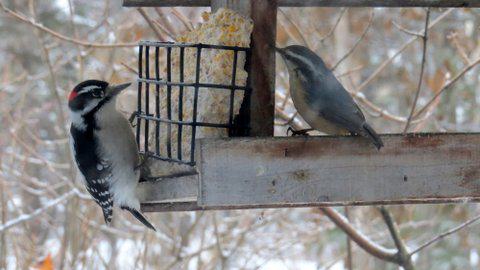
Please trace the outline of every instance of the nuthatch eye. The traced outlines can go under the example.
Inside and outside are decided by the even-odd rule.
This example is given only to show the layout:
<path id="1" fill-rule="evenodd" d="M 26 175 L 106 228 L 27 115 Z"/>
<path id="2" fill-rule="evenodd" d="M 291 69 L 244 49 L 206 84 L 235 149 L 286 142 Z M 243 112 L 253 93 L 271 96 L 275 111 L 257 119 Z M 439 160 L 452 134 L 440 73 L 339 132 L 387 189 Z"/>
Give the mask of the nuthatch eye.
<path id="1" fill-rule="evenodd" d="M 293 102 L 297 110 L 302 117 L 313 129 L 329 134 L 344 134 L 351 133 L 358 134 L 371 139 L 374 145 L 379 149 L 383 146 L 383 142 L 371 126 L 367 123 L 363 114 L 358 106 L 350 95 L 336 78 L 333 73 L 325 64 L 321 58 L 309 49 L 303 46 L 294 45 L 283 48 L 276 48 L 284 60 L 289 73 L 290 91 Z"/>

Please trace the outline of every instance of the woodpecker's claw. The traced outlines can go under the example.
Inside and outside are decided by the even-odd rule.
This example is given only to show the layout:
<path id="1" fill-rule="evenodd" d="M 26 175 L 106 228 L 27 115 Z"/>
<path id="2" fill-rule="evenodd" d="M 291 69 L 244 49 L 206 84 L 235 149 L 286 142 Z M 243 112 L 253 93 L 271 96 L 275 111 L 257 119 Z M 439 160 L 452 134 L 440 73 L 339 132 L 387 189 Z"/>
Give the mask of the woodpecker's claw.
<path id="1" fill-rule="evenodd" d="M 293 137 L 296 136 L 309 136 L 308 132 L 314 130 L 311 128 L 309 129 L 295 130 L 293 128 L 289 127 L 287 130 L 287 136 L 289 136 L 289 132 L 293 133 L 292 134 L 291 136 Z"/>
<path id="2" fill-rule="evenodd" d="M 136 112 L 132 112 L 128 120 L 132 127 L 135 127 L 136 125 L 136 123 L 134 123 L 136 115 Z"/>

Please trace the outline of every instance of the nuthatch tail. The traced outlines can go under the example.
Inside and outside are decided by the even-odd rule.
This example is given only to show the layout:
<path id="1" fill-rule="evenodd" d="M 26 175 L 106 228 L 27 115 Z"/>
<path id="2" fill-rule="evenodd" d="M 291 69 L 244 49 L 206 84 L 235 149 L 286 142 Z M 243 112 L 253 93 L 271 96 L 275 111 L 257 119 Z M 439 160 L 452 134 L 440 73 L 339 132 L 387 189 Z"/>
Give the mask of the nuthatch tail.
<path id="1" fill-rule="evenodd" d="M 290 91 L 294 104 L 298 112 L 313 129 L 324 132 L 328 134 L 340 134 L 355 133 L 371 139 L 374 145 L 379 149 L 384 146 L 381 139 L 369 124 L 367 123 L 363 114 L 358 106 L 350 95 L 336 78 L 331 70 L 329 70 L 321 58 L 309 49 L 303 46 L 294 45 L 283 48 L 275 48 L 281 55 L 285 62 L 289 73 Z"/>

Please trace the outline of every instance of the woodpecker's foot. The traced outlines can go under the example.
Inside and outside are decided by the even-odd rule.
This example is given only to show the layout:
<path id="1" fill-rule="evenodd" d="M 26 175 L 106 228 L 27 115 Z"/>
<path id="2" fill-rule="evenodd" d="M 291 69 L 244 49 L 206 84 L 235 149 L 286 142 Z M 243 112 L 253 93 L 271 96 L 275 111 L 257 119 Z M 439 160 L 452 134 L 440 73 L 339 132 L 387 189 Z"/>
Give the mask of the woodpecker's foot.
<path id="1" fill-rule="evenodd" d="M 144 153 L 139 153 L 140 163 L 134 167 L 134 170 L 142 169 L 146 167 L 145 166 L 148 160 L 148 156 Z"/>
<path id="2" fill-rule="evenodd" d="M 309 129 L 295 130 L 290 127 L 287 130 L 287 136 L 289 136 L 289 132 L 293 133 L 292 134 L 291 136 L 293 137 L 294 136 L 309 136 L 308 132 L 314 130 L 311 128 Z"/>
<path id="3" fill-rule="evenodd" d="M 148 176 L 141 176 L 139 180 L 139 182 L 153 182 L 158 180 L 159 179 L 158 177 Z"/>
<path id="4" fill-rule="evenodd" d="M 136 112 L 132 112 L 128 120 L 129 120 L 130 123 L 132 127 L 135 127 L 136 125 L 137 124 L 133 122 L 135 122 Z"/>

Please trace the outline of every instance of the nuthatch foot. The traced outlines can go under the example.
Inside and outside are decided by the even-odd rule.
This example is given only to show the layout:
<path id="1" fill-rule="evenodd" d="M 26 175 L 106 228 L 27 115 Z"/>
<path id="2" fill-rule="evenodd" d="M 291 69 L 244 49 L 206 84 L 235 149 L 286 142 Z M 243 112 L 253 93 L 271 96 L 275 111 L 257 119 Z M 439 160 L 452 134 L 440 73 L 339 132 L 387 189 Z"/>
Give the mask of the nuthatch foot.
<path id="1" fill-rule="evenodd" d="M 283 48 L 276 48 L 284 60 L 289 73 L 290 89 L 291 96 L 294 104 L 299 113 L 308 124 L 314 129 L 329 134 L 340 134 L 355 133 L 371 139 L 374 145 L 379 149 L 384 146 L 381 139 L 370 125 L 366 122 L 365 117 L 356 103 L 319 56 L 309 49 L 303 46 L 294 45 Z"/>

